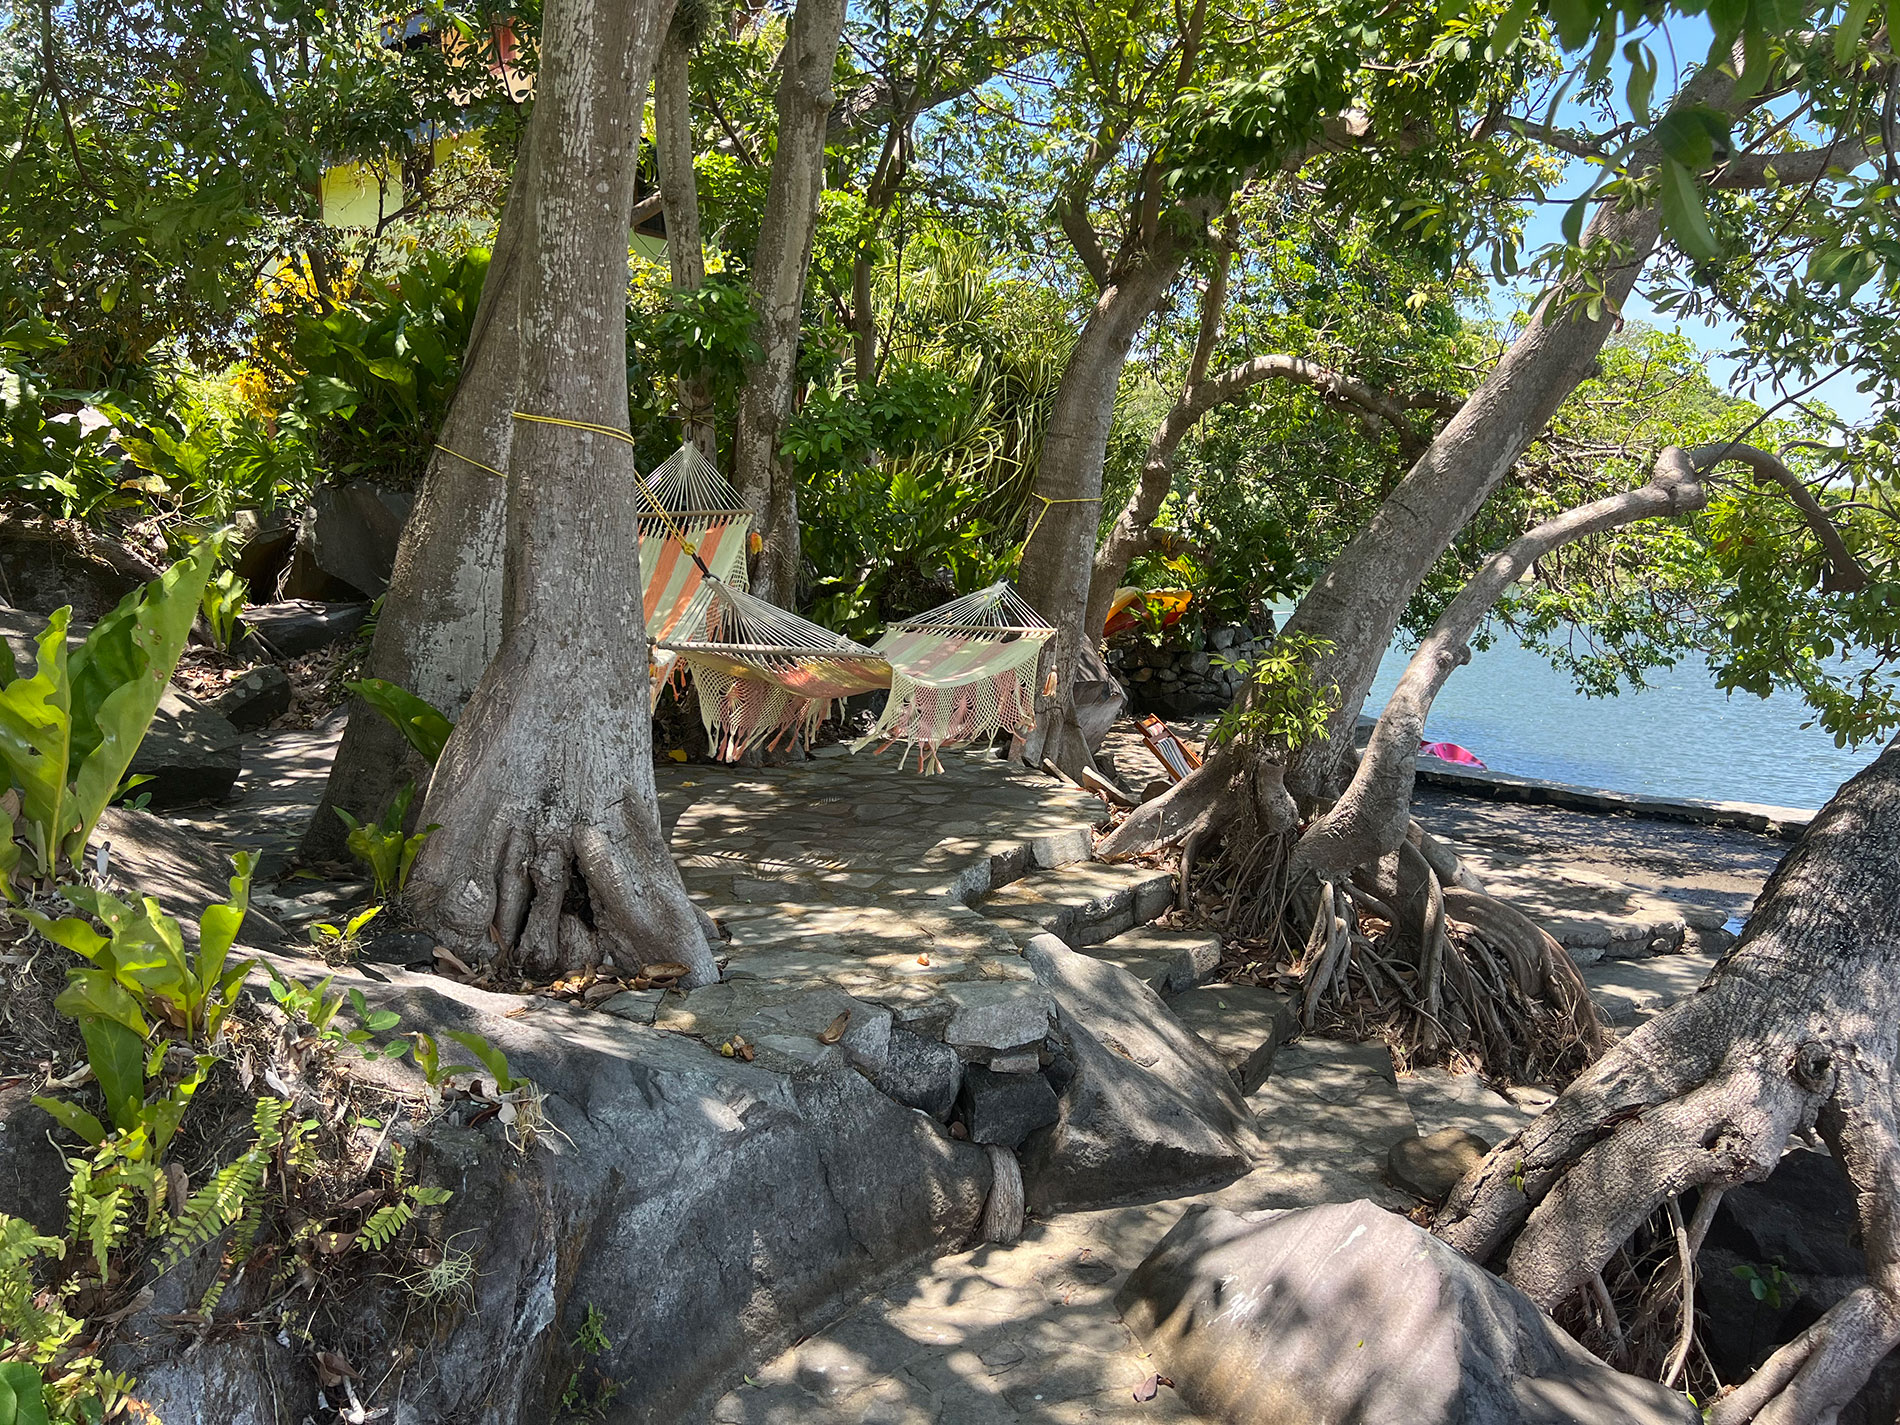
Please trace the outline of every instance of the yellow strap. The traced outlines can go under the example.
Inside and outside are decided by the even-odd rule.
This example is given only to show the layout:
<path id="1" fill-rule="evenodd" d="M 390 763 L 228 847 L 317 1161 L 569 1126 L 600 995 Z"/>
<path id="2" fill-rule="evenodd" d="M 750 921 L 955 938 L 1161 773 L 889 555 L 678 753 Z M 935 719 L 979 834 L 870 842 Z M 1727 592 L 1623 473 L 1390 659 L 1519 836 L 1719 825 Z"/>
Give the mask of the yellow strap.
<path id="1" fill-rule="evenodd" d="M 535 414 L 516 410 L 511 413 L 518 420 L 577 429 L 603 435 L 620 441 L 634 447 L 636 443 L 630 434 L 602 424 Z M 660 517 L 688 555 L 697 558 L 696 545 L 687 539 L 684 532 L 671 515 L 659 502 L 649 486 L 646 479 L 636 467 L 634 473 L 642 494 L 653 511 Z"/>
<path id="2" fill-rule="evenodd" d="M 1043 509 L 1039 512 L 1024 541 L 1025 546 L 1031 540 L 1051 507 L 1057 504 L 1082 503 L 1099 503 L 1102 497 L 1098 495 L 1093 497 L 1079 497 L 1055 499 L 1032 492 L 1033 497 L 1043 501 Z"/>
<path id="3" fill-rule="evenodd" d="M 454 457 L 474 467 L 503 479 L 507 478 L 506 472 L 484 463 L 439 443 L 435 443 L 434 449 Z"/>

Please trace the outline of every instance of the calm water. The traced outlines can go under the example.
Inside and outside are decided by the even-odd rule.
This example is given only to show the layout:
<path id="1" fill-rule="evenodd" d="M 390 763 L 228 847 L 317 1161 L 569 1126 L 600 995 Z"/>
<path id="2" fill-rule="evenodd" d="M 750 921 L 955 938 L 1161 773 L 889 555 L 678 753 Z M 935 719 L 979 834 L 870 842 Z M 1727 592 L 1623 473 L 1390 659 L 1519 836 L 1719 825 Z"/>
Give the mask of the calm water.
<path id="1" fill-rule="evenodd" d="M 1541 779 L 1649 794 L 1744 801 L 1818 809 L 1844 780 L 1872 760 L 1880 748 L 1840 749 L 1819 728 L 1802 729 L 1811 714 L 1801 700 L 1780 693 L 1765 700 L 1746 694 L 1727 695 L 1717 688 L 1705 662 L 1689 660 L 1651 675 L 1651 687 L 1605 699 L 1584 698 L 1567 678 L 1507 635 L 1452 675 L 1435 701 L 1428 723 L 1427 739 L 1459 742 L 1494 770 Z M 1384 661 L 1364 711 L 1376 716 L 1404 668 L 1411 651 L 1396 645 Z"/>

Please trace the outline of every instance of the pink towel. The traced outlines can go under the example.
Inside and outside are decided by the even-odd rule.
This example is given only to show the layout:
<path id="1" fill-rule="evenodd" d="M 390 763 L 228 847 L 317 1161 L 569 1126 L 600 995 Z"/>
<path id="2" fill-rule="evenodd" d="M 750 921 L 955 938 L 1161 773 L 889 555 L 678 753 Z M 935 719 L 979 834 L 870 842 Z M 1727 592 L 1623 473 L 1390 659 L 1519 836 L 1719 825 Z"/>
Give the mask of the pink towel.
<path id="1" fill-rule="evenodd" d="M 1478 757 L 1458 744 L 1447 742 L 1420 742 L 1420 754 L 1431 756 L 1447 762 L 1483 769 L 1485 765 Z"/>

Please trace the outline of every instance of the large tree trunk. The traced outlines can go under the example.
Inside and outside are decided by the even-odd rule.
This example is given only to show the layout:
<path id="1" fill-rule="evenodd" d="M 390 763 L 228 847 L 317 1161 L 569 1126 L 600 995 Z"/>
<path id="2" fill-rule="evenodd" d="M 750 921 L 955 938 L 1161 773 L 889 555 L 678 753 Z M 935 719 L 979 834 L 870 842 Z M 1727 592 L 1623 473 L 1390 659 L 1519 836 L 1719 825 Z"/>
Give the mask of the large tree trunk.
<path id="1" fill-rule="evenodd" d="M 522 421 L 515 433 L 510 468 L 503 640 L 444 752 L 423 815 L 440 825 L 423 849 L 410 886 L 420 922 L 461 955 L 495 953 L 517 972 L 536 975 L 587 968 L 609 953 L 621 966 L 679 960 L 698 984 L 717 978 L 716 965 L 662 835 L 655 797 L 631 446 L 572 425 Z M 628 418 L 625 307 L 627 237 L 643 94 L 670 5 L 553 0 L 546 12 L 533 144 L 535 168 L 520 306 L 519 410 L 624 431 Z"/>
<path id="2" fill-rule="evenodd" d="M 783 430 L 793 411 L 802 307 L 824 177 L 825 128 L 834 100 L 831 83 L 846 9 L 845 0 L 800 0 L 787 28 L 777 100 L 777 145 L 751 273 L 760 357 L 746 370 L 733 449 L 737 488 L 753 510 L 763 545 L 752 579 L 755 594 L 788 608 L 795 599 L 800 563 L 796 479 L 779 451 Z"/>
<path id="3" fill-rule="evenodd" d="M 503 211 L 454 399 L 425 472 L 412 511 L 405 525 L 364 671 L 365 675 L 398 684 L 437 706 L 452 719 L 458 716 L 499 645 L 506 482 L 493 472 L 508 470 L 512 437 L 517 348 L 516 306 L 528 267 L 522 251 L 532 159 L 532 138 L 523 148 Z M 299 847 L 308 859 L 327 860 L 343 856 L 346 828 L 334 810 L 340 808 L 365 821 L 380 817 L 402 781 L 426 784 L 431 770 L 390 722 L 357 698 L 322 797 Z"/>
<path id="4" fill-rule="evenodd" d="M 1693 1188 L 1709 1193 L 1771 1174 L 1793 1132 L 1816 1126 L 1856 1188 L 1870 1283 L 1837 1305 L 1712 1410 L 1716 1425 L 1801 1425 L 1830 1421 L 1900 1338 L 1900 1108 L 1895 1076 L 1900 1044 L 1900 743 L 1838 791 L 1773 875 L 1743 936 L 1695 997 L 1637 1030 L 1576 1081 L 1551 1109 L 1491 1153 L 1455 1191 L 1436 1229 L 1445 1240 L 1481 1262 L 1503 1254 L 1506 1276 L 1548 1309 L 1588 1282 L 1659 1206 Z"/>
<path id="5" fill-rule="evenodd" d="M 697 197 L 689 58 L 697 39 L 683 12 L 676 14 L 661 49 L 654 84 L 655 140 L 672 287 L 676 294 L 697 291 L 705 282 L 705 267 L 700 213 Z M 681 379 L 678 392 L 683 438 L 696 446 L 709 460 L 718 460 L 708 383 L 700 376 Z"/>
<path id="6" fill-rule="evenodd" d="M 1034 767 L 1048 758 L 1074 777 L 1094 760 L 1075 718 L 1071 684 L 1082 649 L 1091 646 L 1098 631 L 1084 625 L 1099 520 L 1104 461 L 1121 377 L 1133 340 L 1164 297 L 1185 256 L 1185 249 L 1165 237 L 1153 253 L 1106 284 L 1072 351 L 1054 401 L 1042 443 L 1031 514 L 1032 528 L 1022 556 L 1018 585 L 1023 597 L 1057 633 L 1045 649 L 1042 664 L 1045 680 L 1036 705 L 1036 728 L 1028 739 L 1025 758 Z"/>

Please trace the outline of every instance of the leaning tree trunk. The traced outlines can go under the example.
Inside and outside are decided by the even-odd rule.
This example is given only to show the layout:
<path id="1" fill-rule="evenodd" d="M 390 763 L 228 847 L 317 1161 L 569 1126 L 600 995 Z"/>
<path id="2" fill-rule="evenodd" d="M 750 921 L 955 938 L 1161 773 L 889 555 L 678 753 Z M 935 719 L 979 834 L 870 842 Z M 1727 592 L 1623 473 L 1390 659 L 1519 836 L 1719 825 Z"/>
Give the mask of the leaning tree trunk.
<path id="1" fill-rule="evenodd" d="M 526 275 L 522 249 L 533 139 L 523 149 L 501 218 L 455 393 L 405 526 L 363 674 L 398 684 L 456 718 L 500 643 L 502 558 L 506 505 L 505 481 L 493 472 L 507 470 L 513 429 L 517 298 Z M 318 806 L 299 846 L 303 857 L 322 860 L 343 856 L 346 829 L 337 808 L 365 821 L 382 816 L 395 788 L 405 781 L 427 782 L 431 771 L 394 726 L 360 699 L 352 700 L 347 727 Z"/>
<path id="2" fill-rule="evenodd" d="M 763 544 L 752 579 L 754 593 L 788 608 L 796 596 L 800 561 L 796 475 L 779 451 L 785 426 L 792 415 L 796 393 L 796 368 L 804 295 L 824 178 L 826 126 L 834 100 L 831 84 L 846 8 L 845 0 L 800 0 L 787 28 L 777 100 L 777 145 L 751 273 L 759 357 L 746 368 L 735 435 L 734 466 L 739 491 L 753 511 Z"/>
<path id="3" fill-rule="evenodd" d="M 697 38 L 687 10 L 677 11 L 661 49 L 654 82 L 655 140 L 672 289 L 676 294 L 696 291 L 704 285 L 705 269 L 701 220 L 697 198 L 689 59 Z M 718 459 L 709 385 L 703 376 L 681 377 L 677 394 L 684 437 L 711 461 Z M 690 6 L 690 16 L 701 16 L 702 8 Z"/>
<path id="4" fill-rule="evenodd" d="M 1165 237 L 1152 255 L 1106 284 L 1071 353 L 1053 403 L 1041 448 L 1031 514 L 1032 530 L 1024 549 L 1018 583 L 1021 594 L 1057 633 L 1045 649 L 1041 665 L 1045 679 L 1036 704 L 1036 726 L 1027 741 L 1025 760 L 1034 767 L 1049 759 L 1073 777 L 1094 764 L 1092 753 L 1076 723 L 1071 687 L 1079 656 L 1099 632 L 1084 625 L 1100 511 L 1104 461 L 1123 370 L 1134 338 L 1165 295 L 1185 256 L 1185 249 Z"/>
<path id="5" fill-rule="evenodd" d="M 1550 1110 L 1492 1152 L 1455 1190 L 1436 1229 L 1446 1241 L 1480 1262 L 1503 1256 L 1505 1276 L 1547 1309 L 1587 1284 L 1656 1209 L 1692 1188 L 1707 1194 L 1770 1176 L 1793 1132 L 1816 1127 L 1855 1186 L 1869 1279 L 1713 1408 L 1714 1425 L 1801 1425 L 1831 1421 L 1900 1338 L 1900 955 L 1900 742 L 1838 791 L 1772 876 L 1744 933 L 1695 997 L 1640 1028 L 1576 1081 Z"/>
<path id="6" fill-rule="evenodd" d="M 516 973 L 583 970 L 610 954 L 622 966 L 672 960 L 688 965 L 692 984 L 717 979 L 717 968 L 661 832 L 654 783 L 631 446 L 591 430 L 525 419 L 517 427 L 511 452 L 503 641 L 443 754 L 423 815 L 439 825 L 417 861 L 410 888 L 420 922 L 460 955 L 494 953 Z M 546 12 L 534 132 L 535 177 L 524 255 L 533 277 L 521 291 L 517 399 L 524 414 L 623 430 L 628 420 L 625 308 L 627 237 L 643 96 L 669 5 L 553 0 Z"/>

